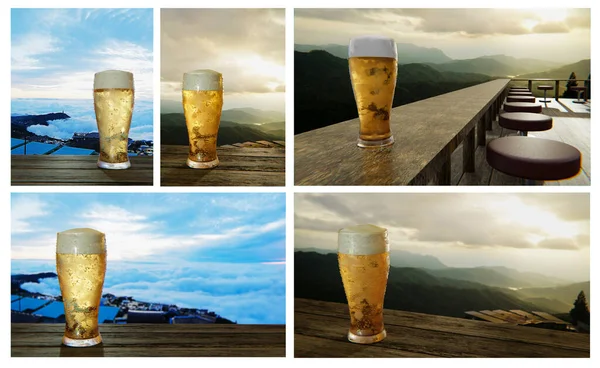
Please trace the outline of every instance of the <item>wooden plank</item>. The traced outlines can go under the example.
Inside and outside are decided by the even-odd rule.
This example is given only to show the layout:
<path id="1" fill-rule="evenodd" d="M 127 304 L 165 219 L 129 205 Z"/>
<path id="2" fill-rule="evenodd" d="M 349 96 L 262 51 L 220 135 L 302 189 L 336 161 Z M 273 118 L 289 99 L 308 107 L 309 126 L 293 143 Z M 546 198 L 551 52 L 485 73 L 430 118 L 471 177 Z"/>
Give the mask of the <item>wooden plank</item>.
<path id="1" fill-rule="evenodd" d="M 475 172 L 475 128 L 472 128 L 467 134 L 462 144 L 463 146 L 463 172 Z"/>
<path id="2" fill-rule="evenodd" d="M 350 343 L 346 340 L 333 340 L 326 338 L 315 336 L 309 336 L 298 334 L 294 334 L 294 357 L 299 358 L 336 358 L 366 357 L 379 358 L 393 358 L 404 357 L 415 358 L 419 357 L 434 358 L 436 355 L 427 354 L 396 349 L 390 349 L 379 344 L 363 345 Z M 320 347 L 315 350 L 315 346 Z"/>
<path id="3" fill-rule="evenodd" d="M 476 311 L 466 311 L 465 314 L 487 322 L 498 323 L 507 323 L 505 320 L 501 319 Z"/>
<path id="4" fill-rule="evenodd" d="M 544 320 L 549 321 L 564 323 L 566 323 L 566 322 L 548 313 L 539 311 L 532 311 L 532 314 L 536 315 Z"/>
<path id="5" fill-rule="evenodd" d="M 466 319 L 384 309 L 384 318 L 389 337 L 394 330 L 391 326 L 409 327 L 412 331 L 421 330 L 432 336 L 442 333 L 444 337 L 446 333 L 458 335 L 454 338 L 467 337 L 472 337 L 486 342 L 486 345 L 502 345 L 509 341 L 529 346 L 529 350 L 536 350 L 542 347 L 556 348 L 562 351 L 553 354 L 572 356 L 570 352 L 575 356 L 589 356 L 589 334 L 576 334 L 563 331 L 530 328 L 522 326 L 507 324 L 497 324 Z M 319 323 L 311 324 L 317 330 L 304 335 L 319 336 L 319 325 L 331 330 L 338 336 L 345 336 L 349 323 L 349 316 L 347 304 L 326 302 L 296 298 L 294 307 L 295 311 L 295 333 L 298 333 L 298 327 L 303 326 L 306 315 L 311 315 L 317 317 L 316 323 L 322 317 L 328 317 Z M 544 356 L 531 351 L 532 356 Z M 410 337 L 414 332 L 404 331 Z M 513 355 L 506 356 L 521 356 L 515 351 Z M 510 350 L 504 352 L 510 354 Z M 483 350 L 487 349 L 480 345 Z M 401 333 L 397 331 L 393 334 Z M 426 353 L 426 351 L 416 351 Z"/>
<path id="6" fill-rule="evenodd" d="M 426 171 L 437 173 L 446 164 L 446 160 L 436 160 L 439 155 L 448 157 L 491 106 L 494 99 L 501 93 L 510 80 L 498 79 L 492 81 L 395 108 L 391 112 L 391 122 L 395 143 L 387 147 L 375 149 L 361 149 L 356 146 L 359 121 L 355 119 L 304 133 L 295 136 L 295 185 L 403 185 L 416 184 L 428 181 Z"/>
<path id="7" fill-rule="evenodd" d="M 285 186 L 285 172 L 250 171 L 196 170 L 190 169 L 189 174 L 183 170 L 171 168 L 161 168 L 161 185 L 164 186 Z"/>
<path id="8" fill-rule="evenodd" d="M 152 167 L 153 158 L 149 156 L 144 157 L 138 156 L 130 158 L 131 168 L 123 170 L 112 170 L 98 169 L 96 163 L 99 156 L 76 156 L 60 155 L 54 156 L 50 155 L 20 156 L 11 156 L 11 185 L 152 185 L 153 180 Z"/>
<path id="9" fill-rule="evenodd" d="M 404 352 L 433 355 L 443 357 L 589 357 L 589 352 L 584 349 L 573 349 L 560 346 L 547 346 L 540 344 L 531 344 L 525 341 L 518 341 L 511 338 L 508 334 L 501 339 L 484 338 L 463 333 L 459 330 L 451 331 L 435 331 L 425 328 L 417 328 L 411 325 L 399 324 L 389 313 L 385 318 L 387 337 L 376 345 L 389 350 L 400 350 Z M 349 324 L 349 316 L 341 317 L 326 316 L 302 312 L 297 310 L 295 314 L 295 334 L 300 335 L 324 338 L 330 340 L 342 342 L 346 339 L 346 335 Z M 484 331 L 488 326 L 505 329 L 507 325 L 453 318 L 457 320 L 479 325 Z M 314 355 L 320 350 L 322 345 L 313 345 Z M 525 327 L 511 325 L 510 327 L 525 329 Z M 523 331 L 526 335 L 528 331 Z"/>
<path id="10" fill-rule="evenodd" d="M 64 324 L 11 324 L 11 356 L 107 356 L 123 357 L 146 356 L 163 356 L 178 357 L 182 356 L 249 357 L 261 356 L 266 357 L 285 357 L 285 325 L 140 325 L 136 324 L 122 325 L 100 325 L 100 332 L 103 338 L 103 343 L 95 348 L 78 349 L 61 346 L 61 340 L 64 330 Z"/>
<path id="11" fill-rule="evenodd" d="M 510 312 L 521 315 L 522 316 L 530 320 L 535 321 L 542 321 L 543 319 L 538 316 L 535 316 L 535 315 L 525 311 L 519 310 L 510 310 Z"/>
<path id="12" fill-rule="evenodd" d="M 188 146 L 161 146 L 161 185 L 166 186 L 285 186 L 285 147 L 243 147 L 243 143 L 233 148 L 225 147 L 217 147 L 217 154 L 220 162 L 217 167 L 210 169 L 192 169 L 186 166 L 188 151 Z"/>

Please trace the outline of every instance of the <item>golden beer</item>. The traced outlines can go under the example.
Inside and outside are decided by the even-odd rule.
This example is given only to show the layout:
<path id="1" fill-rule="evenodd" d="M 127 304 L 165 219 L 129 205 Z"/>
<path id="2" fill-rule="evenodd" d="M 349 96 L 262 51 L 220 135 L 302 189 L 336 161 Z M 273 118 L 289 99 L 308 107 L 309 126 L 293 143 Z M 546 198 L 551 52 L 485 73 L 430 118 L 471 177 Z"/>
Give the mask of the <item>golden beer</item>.
<path id="1" fill-rule="evenodd" d="M 129 72 L 110 70 L 95 74 L 94 85 L 94 106 L 100 142 L 100 154 L 98 162 L 98 167 L 106 169 L 125 169 L 130 167 L 130 162 L 128 156 L 128 139 L 134 104 L 133 75 Z"/>
<path id="2" fill-rule="evenodd" d="M 64 307 L 66 324 L 62 343 L 68 346 L 79 347 L 94 346 L 102 341 L 98 328 L 98 315 L 106 268 L 106 250 L 104 234 L 93 229 L 79 228 L 57 233 L 57 251 L 56 255 L 57 273 L 61 290 Z"/>
<path id="3" fill-rule="evenodd" d="M 339 267 L 349 308 L 351 322 L 348 334 L 348 340 L 355 343 L 368 344 L 383 340 L 386 336 L 383 319 L 383 305 L 390 265 L 389 254 L 389 246 L 387 238 L 387 230 L 373 225 L 358 225 L 353 227 L 340 230 L 338 237 L 338 259 Z"/>
<path id="4" fill-rule="evenodd" d="M 183 106 L 189 141 L 189 151 L 187 165 L 192 168 L 211 168 L 217 166 L 219 162 L 216 150 L 218 133 L 223 103 L 222 74 L 211 70 L 197 70 L 184 74 L 182 95 Z"/>
<path id="5" fill-rule="evenodd" d="M 391 129 L 390 118 L 397 78 L 397 52 L 395 43 L 392 39 L 372 36 L 352 39 L 349 48 L 349 70 L 360 121 L 358 147 L 378 147 L 390 145 L 394 142 Z"/>

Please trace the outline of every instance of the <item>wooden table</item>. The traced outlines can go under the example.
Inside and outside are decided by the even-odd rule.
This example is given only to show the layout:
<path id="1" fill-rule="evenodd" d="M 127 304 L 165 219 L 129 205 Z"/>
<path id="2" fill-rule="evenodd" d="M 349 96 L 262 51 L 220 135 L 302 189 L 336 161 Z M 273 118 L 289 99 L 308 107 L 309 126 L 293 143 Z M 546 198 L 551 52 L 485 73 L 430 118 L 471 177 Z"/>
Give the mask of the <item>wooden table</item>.
<path id="1" fill-rule="evenodd" d="M 356 144 L 359 132 L 359 118 L 354 119 L 296 135 L 294 148 L 295 152 L 295 185 L 424 185 L 432 182 L 443 185 L 449 185 L 451 180 L 450 158 L 453 151 L 464 141 L 463 171 L 471 172 L 475 170 L 474 159 L 476 144 L 485 145 L 485 129 L 491 129 L 491 121 L 499 109 L 506 88 L 510 80 L 506 79 L 498 79 L 391 109 L 391 129 L 396 143 L 386 147 L 370 149 L 359 148 Z M 478 138 L 476 143 L 475 136 L 476 130 Z"/>
<path id="2" fill-rule="evenodd" d="M 70 348 L 60 344 L 65 329 L 63 324 L 26 324 L 16 323 L 11 325 L 11 356 L 42 357 L 77 356 L 96 357 L 100 356 L 113 357 L 236 357 L 285 357 L 285 325 L 237 325 L 215 324 L 183 324 L 179 325 L 161 324 L 132 324 L 120 325 L 104 324 L 100 325 L 100 332 L 104 343 L 88 348 Z"/>
<path id="3" fill-rule="evenodd" d="M 189 146 L 161 145 L 161 186 L 285 186 L 285 147 L 283 142 L 272 142 L 260 141 L 258 142 L 249 142 L 217 147 L 217 154 L 220 164 L 212 169 L 191 169 L 186 164 Z M 266 145 L 271 142 L 271 146 Z"/>
<path id="4" fill-rule="evenodd" d="M 123 170 L 111 170 L 101 169 L 97 167 L 98 156 L 58 155 L 11 155 L 11 185 L 18 185 L 137 185 L 153 185 L 153 156 L 138 156 L 130 157 L 131 168 Z"/>
<path id="5" fill-rule="evenodd" d="M 384 309 L 384 319 L 388 338 L 379 343 L 371 345 L 359 345 L 348 342 L 346 336 L 350 322 L 347 304 L 316 301 L 305 299 L 295 299 L 295 337 L 294 341 L 295 357 L 586 357 L 590 358 L 590 335 L 584 334 L 505 324 L 501 324 L 410 312 L 399 311 Z"/>

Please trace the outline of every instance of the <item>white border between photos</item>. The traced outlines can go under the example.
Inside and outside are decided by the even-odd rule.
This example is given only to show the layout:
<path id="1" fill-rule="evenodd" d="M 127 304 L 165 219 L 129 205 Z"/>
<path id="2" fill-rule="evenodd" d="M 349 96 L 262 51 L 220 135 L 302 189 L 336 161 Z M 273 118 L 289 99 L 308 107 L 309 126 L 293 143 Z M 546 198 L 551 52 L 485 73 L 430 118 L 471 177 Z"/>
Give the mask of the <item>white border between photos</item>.
<path id="1" fill-rule="evenodd" d="M 285 101 L 286 121 L 286 186 L 265 188 L 249 187 L 196 187 L 190 188 L 160 187 L 160 149 L 154 152 L 154 186 L 122 187 L 10 187 L 10 155 L 6 154 L 0 159 L 3 175 L 1 200 L 4 246 L 2 255 L 5 259 L 6 275 L 10 269 L 10 193 L 83 192 L 131 193 L 164 192 L 168 193 L 191 192 L 286 192 L 286 358 L 165 358 L 158 360 L 150 360 L 142 358 L 125 358 L 129 364 L 143 364 L 157 366 L 174 364 L 183 367 L 194 367 L 213 363 L 242 364 L 250 368 L 267 367 L 304 367 L 310 365 L 317 368 L 340 364 L 354 365 L 397 364 L 409 367 L 421 367 L 442 366 L 451 368 L 478 367 L 504 367 L 508 364 L 518 367 L 541 363 L 546 367 L 591 366 L 592 362 L 600 360 L 592 350 L 592 359 L 546 359 L 542 361 L 527 359 L 425 359 L 405 358 L 397 360 L 368 358 L 359 360 L 323 359 L 294 359 L 294 300 L 293 296 L 294 206 L 294 192 L 303 193 L 321 192 L 328 193 L 380 192 L 471 193 L 499 193 L 510 192 L 534 193 L 544 192 L 553 193 L 590 192 L 590 200 L 594 198 L 594 180 L 591 187 L 367 187 L 294 187 L 294 87 L 293 54 L 294 36 L 294 8 L 336 8 L 464 7 L 530 8 L 571 7 L 592 8 L 592 20 L 600 15 L 591 0 L 556 3 L 547 1 L 533 0 L 526 2 L 513 0 L 491 1 L 456 0 L 451 2 L 424 0 L 414 2 L 407 0 L 344 1 L 326 0 L 290 0 L 286 1 L 258 0 L 254 1 L 224 0 L 213 2 L 202 0 L 191 0 L 117 1 L 113 0 L 80 2 L 72 0 L 31 0 L 27 1 L 6 1 L 1 12 L 4 21 L 3 50 L 10 50 L 10 7 L 56 8 L 61 7 L 74 8 L 89 7 L 118 8 L 131 7 L 154 8 L 154 141 L 160 143 L 160 8 L 286 8 L 286 97 Z M 63 367 L 63 361 L 54 359 L 10 358 L 10 326 L 8 301 L 4 301 L 1 309 L 3 313 L 1 341 L 3 363 L 11 367 L 37 364 L 46 367 Z M 67 363 L 72 365 L 83 364 L 87 367 L 103 367 L 107 364 L 115 364 L 114 360 L 107 361 L 90 358 L 73 358 Z M 7 117 L 10 110 L 10 82 L 2 91 L 2 114 Z M 5 81 L 11 81 L 10 60 L 6 55 L 2 62 Z M 591 201 L 591 224 L 599 218 L 597 201 Z M 598 272 L 591 267 L 593 295 L 600 291 L 596 284 Z M 0 294 L 8 299 L 8 282 L 0 283 Z M 600 261 L 594 247 L 590 247 L 592 265 Z M 8 152 L 8 139 L 0 141 L 0 152 Z M 596 64 L 597 49 L 592 46 L 592 70 Z M 592 128 L 592 142 L 597 142 L 598 128 Z M 598 238 L 592 226 L 591 230 L 591 244 Z M 592 162 L 597 162 L 596 150 L 592 150 Z M 591 337 L 592 348 L 597 340 L 595 332 Z M 596 40 L 595 28 L 592 22 L 592 39 Z"/>

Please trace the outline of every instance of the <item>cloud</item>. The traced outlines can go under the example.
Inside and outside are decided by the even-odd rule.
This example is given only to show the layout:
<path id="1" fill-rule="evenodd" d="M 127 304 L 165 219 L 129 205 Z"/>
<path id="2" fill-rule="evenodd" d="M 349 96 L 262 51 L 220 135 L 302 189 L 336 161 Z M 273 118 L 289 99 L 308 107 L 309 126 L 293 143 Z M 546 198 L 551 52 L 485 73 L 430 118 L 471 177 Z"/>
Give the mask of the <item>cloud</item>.
<path id="1" fill-rule="evenodd" d="M 245 324 L 285 324 L 285 265 L 279 265 L 210 263 L 196 263 L 183 262 L 179 264 L 126 262 L 109 262 L 105 279 L 103 293 L 110 293 L 120 296 L 131 296 L 139 301 L 175 304 L 181 307 L 209 309 L 226 318 Z M 49 295 L 60 295 L 59 281 L 55 278 L 42 280 L 41 284 L 27 283 L 23 285 L 24 289 Z M 30 261 L 13 261 L 12 274 L 17 269 L 22 272 L 29 268 Z M 39 272 L 40 266 L 32 263 L 30 273 Z M 44 271 L 52 271 L 55 269 L 49 265 Z"/>
<path id="2" fill-rule="evenodd" d="M 18 234 L 27 233 L 39 230 L 39 228 L 31 224 L 28 220 L 43 217 L 47 215 L 48 204 L 36 196 L 24 197 L 20 196 L 15 198 L 11 201 L 11 234 Z"/>
<path id="3" fill-rule="evenodd" d="M 199 69 L 212 69 L 223 73 L 224 91 L 226 95 L 245 94 L 269 94 L 285 91 L 285 40 L 284 9 L 161 9 L 161 87 L 161 98 L 181 100 L 181 81 L 184 72 Z"/>
<path id="4" fill-rule="evenodd" d="M 41 57 L 47 54 L 60 51 L 59 40 L 48 34 L 29 33 L 18 38 L 12 42 L 11 51 L 11 67 L 13 71 L 19 71 L 39 69 L 43 69 L 48 68 L 48 65 L 42 63 Z"/>
<path id="5" fill-rule="evenodd" d="M 538 248 L 558 250 L 577 250 L 581 248 L 577 243 L 575 239 L 569 238 L 548 238 L 550 239 L 545 239 L 538 243 L 537 246 Z"/>
<path id="6" fill-rule="evenodd" d="M 539 23 L 535 25 L 532 29 L 532 33 L 567 33 L 570 31 L 568 25 L 563 22 L 545 22 L 543 23 Z"/>
<path id="7" fill-rule="evenodd" d="M 295 221 L 296 233 L 296 243 L 302 246 L 324 246 L 329 249 L 336 247 L 330 236 L 318 244 L 318 233 L 335 234 L 340 228 L 360 223 L 374 223 L 389 229 L 392 244 L 415 242 L 473 248 L 492 247 L 525 249 L 529 248 L 559 246 L 557 240 L 540 243 L 543 239 L 561 239 L 563 246 L 579 249 L 585 246 L 584 241 L 564 243 L 564 238 L 575 239 L 581 235 L 589 235 L 589 214 L 585 217 L 585 207 L 574 209 L 586 196 L 576 199 L 577 195 L 572 196 L 570 205 L 566 195 L 554 202 L 554 195 L 504 195 L 456 194 L 452 195 L 418 194 L 297 194 L 296 199 Z M 564 220 L 565 216 L 576 219 Z"/>

